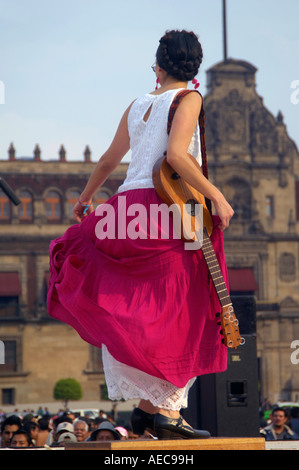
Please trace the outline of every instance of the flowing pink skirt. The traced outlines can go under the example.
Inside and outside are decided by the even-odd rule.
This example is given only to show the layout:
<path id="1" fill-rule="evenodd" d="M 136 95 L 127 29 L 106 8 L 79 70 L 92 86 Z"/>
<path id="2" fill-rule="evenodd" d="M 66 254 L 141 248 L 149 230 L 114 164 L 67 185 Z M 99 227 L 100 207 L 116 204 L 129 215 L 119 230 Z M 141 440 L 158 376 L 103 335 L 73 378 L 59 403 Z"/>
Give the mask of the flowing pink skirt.
<path id="1" fill-rule="evenodd" d="M 170 227 L 170 237 L 163 238 L 165 227 L 160 221 L 153 223 L 158 232 L 158 237 L 153 238 L 149 228 L 153 226 L 150 208 L 154 205 L 159 205 L 163 203 L 153 188 L 126 191 L 113 196 L 107 203 L 113 210 L 110 215 L 98 216 L 98 209 L 78 224 L 69 227 L 64 235 L 52 241 L 50 245 L 50 277 L 48 293 L 48 311 L 50 316 L 72 326 L 86 342 L 100 348 L 103 343 L 116 360 L 158 378 L 166 380 L 178 387 L 184 387 L 191 378 L 204 374 L 225 371 L 227 366 L 227 351 L 221 340 L 220 329 L 215 316 L 221 309 L 216 292 L 209 278 L 208 269 L 201 250 L 186 250 L 184 242 L 173 235 Z M 219 219 L 214 216 L 214 229 L 211 238 L 225 281 L 228 286 L 222 233 L 217 227 Z M 136 215 L 128 215 L 128 208 L 137 203 L 146 209 L 146 219 L 136 226 Z M 133 239 L 131 227 L 135 225 L 140 237 Z M 107 231 L 108 224 L 110 232 L 106 238 L 100 239 L 100 234 Z M 130 237 L 126 236 L 126 227 L 130 229 Z M 107 223 L 104 228 L 104 216 Z M 115 239 L 110 235 L 115 233 Z"/>

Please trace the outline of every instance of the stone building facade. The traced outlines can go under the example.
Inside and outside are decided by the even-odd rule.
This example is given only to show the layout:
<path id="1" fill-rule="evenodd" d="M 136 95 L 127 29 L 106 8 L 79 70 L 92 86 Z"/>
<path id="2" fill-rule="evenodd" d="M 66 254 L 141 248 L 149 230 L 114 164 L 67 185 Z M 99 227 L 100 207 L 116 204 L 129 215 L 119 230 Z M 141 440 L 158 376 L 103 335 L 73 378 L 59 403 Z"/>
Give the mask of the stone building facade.
<path id="1" fill-rule="evenodd" d="M 48 403 L 53 401 L 53 388 L 58 379 L 70 377 L 77 379 L 82 387 L 84 401 L 97 401 L 101 399 L 104 382 L 100 351 L 81 340 L 77 333 L 68 326 L 49 318 L 46 306 L 47 285 L 49 274 L 49 262 L 48 253 L 50 241 L 59 236 L 72 224 L 76 223 L 72 215 L 72 208 L 95 165 L 90 159 L 90 150 L 86 149 L 82 161 L 74 162 L 66 161 L 65 151 L 62 146 L 59 152 L 59 160 L 42 161 L 40 149 L 36 147 L 33 158 L 16 158 L 13 146 L 9 150 L 9 160 L 1 160 L 1 175 L 15 192 L 22 202 L 17 207 L 10 202 L 4 192 L 0 191 L 0 337 L 5 346 L 5 364 L 0 364 L 0 406 L 17 404 Z M 127 164 L 122 164 L 114 173 L 106 184 L 94 197 L 95 205 L 103 202 L 116 192 L 125 176 Z"/>
<path id="2" fill-rule="evenodd" d="M 275 118 L 266 108 L 256 90 L 256 68 L 247 62 L 230 59 L 214 66 L 208 72 L 208 92 L 205 98 L 206 118 L 206 133 L 210 179 L 222 190 L 235 209 L 235 215 L 230 227 L 225 233 L 225 246 L 232 293 L 242 294 L 250 292 L 255 295 L 257 308 L 257 348 L 262 397 L 267 397 L 273 402 L 279 400 L 299 400 L 298 365 L 291 361 L 291 343 L 299 338 L 299 294 L 298 249 L 299 210 L 298 206 L 299 156 L 297 148 L 288 135 L 281 112 Z M 84 401 L 99 401 L 104 380 L 100 352 L 87 344 L 69 327 L 51 319 L 46 312 L 46 301 L 48 270 L 48 249 L 50 240 L 59 236 L 73 223 L 72 207 L 95 165 L 87 147 L 81 161 L 67 161 L 65 149 L 61 147 L 58 160 L 42 161 L 40 149 L 37 145 L 32 158 L 17 158 L 12 145 L 5 160 L 1 160 L 1 175 L 18 195 L 22 202 L 18 207 L 12 204 L 0 190 L 0 339 L 5 345 L 5 364 L 0 364 L 0 406 L 22 403 L 43 403 L 53 401 L 53 387 L 59 378 L 74 377 L 82 384 Z M 95 197 L 96 205 L 116 193 L 126 174 L 128 164 L 120 164 Z"/>
<path id="3" fill-rule="evenodd" d="M 229 228 L 225 233 L 226 254 L 232 293 L 251 292 L 255 294 L 257 310 L 257 343 L 262 397 L 267 397 L 273 402 L 280 400 L 299 400 L 299 367 L 291 359 L 293 341 L 299 340 L 299 284 L 298 261 L 299 238 L 298 197 L 298 174 L 299 154 L 295 144 L 288 135 L 281 111 L 275 118 L 266 108 L 256 90 L 256 68 L 247 62 L 229 59 L 214 66 L 207 72 L 208 92 L 205 98 L 206 114 L 206 133 L 210 178 L 223 192 L 235 209 L 235 215 Z"/>

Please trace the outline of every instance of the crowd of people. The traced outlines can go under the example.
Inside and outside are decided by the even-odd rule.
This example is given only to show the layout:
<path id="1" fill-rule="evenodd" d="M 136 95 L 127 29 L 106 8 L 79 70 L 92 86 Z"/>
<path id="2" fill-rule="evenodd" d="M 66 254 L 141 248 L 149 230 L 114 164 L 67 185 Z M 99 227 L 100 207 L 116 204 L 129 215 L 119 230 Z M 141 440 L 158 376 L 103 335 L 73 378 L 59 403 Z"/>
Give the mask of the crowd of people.
<path id="1" fill-rule="evenodd" d="M 51 416 L 48 411 L 39 409 L 37 413 L 18 413 L 17 411 L 8 415 L 0 413 L 1 430 L 0 443 L 1 448 L 40 447 L 63 447 L 68 443 L 72 443 L 88 441 L 106 441 L 117 440 L 136 439 L 140 437 L 134 434 L 129 426 L 118 426 L 112 415 L 100 410 L 98 417 L 94 418 L 79 416 L 75 413 L 71 411 L 61 411 L 56 416 Z M 154 436 L 146 432 L 141 438 L 154 438 Z"/>
<path id="2" fill-rule="evenodd" d="M 6 414 L 0 410 L 0 424 L 1 428 L 0 443 L 0 448 L 43 447 L 65 447 L 66 443 L 80 443 L 86 441 L 104 441 L 135 439 L 142 438 L 152 439 L 156 437 L 145 431 L 143 436 L 135 435 L 130 426 L 119 426 L 114 420 L 113 413 L 109 414 L 101 410 L 96 418 L 81 416 L 71 411 L 60 411 L 54 416 L 46 409 L 39 408 L 36 413 L 32 412 L 19 413 L 16 409 L 13 413 Z M 261 424 L 260 433 L 267 441 L 280 440 L 299 440 L 299 407 L 290 410 L 280 407 L 274 407 L 266 402 L 261 407 Z"/>

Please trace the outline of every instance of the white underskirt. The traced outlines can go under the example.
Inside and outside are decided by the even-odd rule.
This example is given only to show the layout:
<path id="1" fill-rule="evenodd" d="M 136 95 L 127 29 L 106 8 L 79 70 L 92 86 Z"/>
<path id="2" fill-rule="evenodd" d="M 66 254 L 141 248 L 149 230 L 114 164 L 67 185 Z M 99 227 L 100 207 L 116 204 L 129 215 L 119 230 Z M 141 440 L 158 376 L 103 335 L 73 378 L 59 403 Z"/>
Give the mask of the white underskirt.
<path id="1" fill-rule="evenodd" d="M 117 400 L 140 399 L 149 400 L 154 406 L 170 410 L 177 411 L 188 406 L 188 396 L 189 390 L 195 381 L 196 377 L 190 380 L 185 387 L 179 388 L 164 380 L 152 376 L 144 372 L 124 364 L 114 359 L 104 344 L 102 346 L 102 356 L 105 378 L 108 390 L 108 395 L 111 400 Z"/>

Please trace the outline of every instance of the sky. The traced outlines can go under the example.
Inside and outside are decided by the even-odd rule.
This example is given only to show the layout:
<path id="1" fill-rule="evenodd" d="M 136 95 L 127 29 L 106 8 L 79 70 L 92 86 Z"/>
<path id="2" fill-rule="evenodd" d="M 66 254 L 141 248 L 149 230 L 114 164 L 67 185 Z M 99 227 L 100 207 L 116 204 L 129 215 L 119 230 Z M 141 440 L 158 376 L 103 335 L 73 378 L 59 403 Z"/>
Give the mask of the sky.
<path id="1" fill-rule="evenodd" d="M 15 148 L 17 157 L 32 156 L 35 145 L 40 145 L 42 160 L 57 159 L 59 148 L 63 144 L 66 150 L 68 160 L 82 160 L 84 150 L 87 144 L 92 152 L 92 160 L 97 161 L 107 148 L 112 140 L 123 112 L 135 98 L 154 89 L 155 85 L 155 76 L 151 68 L 160 37 L 169 29 L 183 29 L 192 30 L 199 36 L 204 52 L 204 58 L 197 78 L 201 84 L 199 90 L 204 96 L 206 92 L 206 72 L 210 67 L 223 60 L 222 0 L 42 0 L 0 0 L 0 160 L 7 159 L 7 150 L 12 142 Z M 292 84 L 299 89 L 299 0 L 227 0 L 228 57 L 248 61 L 258 69 L 256 76 L 258 95 L 262 96 L 264 104 L 274 116 L 281 110 L 290 136 L 299 149 L 299 90 L 294 101 L 295 90 L 291 88 Z"/>

